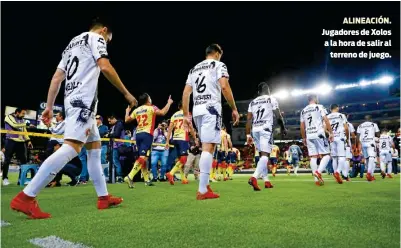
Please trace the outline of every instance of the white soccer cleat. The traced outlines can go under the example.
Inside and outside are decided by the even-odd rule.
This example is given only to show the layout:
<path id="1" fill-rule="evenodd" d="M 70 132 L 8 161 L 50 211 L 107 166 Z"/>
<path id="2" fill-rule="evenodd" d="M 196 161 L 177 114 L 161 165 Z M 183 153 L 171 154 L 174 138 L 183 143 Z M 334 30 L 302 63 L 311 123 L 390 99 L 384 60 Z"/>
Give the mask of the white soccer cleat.
<path id="1" fill-rule="evenodd" d="M 3 186 L 8 186 L 10 183 L 7 178 L 5 179 L 3 179 Z"/>

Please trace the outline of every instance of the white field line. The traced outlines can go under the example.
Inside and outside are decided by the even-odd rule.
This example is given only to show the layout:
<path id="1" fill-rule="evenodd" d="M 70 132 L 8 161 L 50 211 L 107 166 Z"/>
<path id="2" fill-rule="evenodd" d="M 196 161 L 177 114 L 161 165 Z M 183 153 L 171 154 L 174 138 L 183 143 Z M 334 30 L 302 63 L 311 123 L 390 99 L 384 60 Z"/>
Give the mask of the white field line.
<path id="1" fill-rule="evenodd" d="M 11 225 L 12 224 L 5 221 L 1 220 L 0 227 L 3 227 Z"/>
<path id="2" fill-rule="evenodd" d="M 64 240 L 62 238 L 55 236 L 47 236 L 49 237 L 40 238 L 36 238 L 29 240 L 29 242 L 37 246 L 44 248 L 90 248 L 90 247 L 80 243 L 74 243 L 70 241 Z"/>

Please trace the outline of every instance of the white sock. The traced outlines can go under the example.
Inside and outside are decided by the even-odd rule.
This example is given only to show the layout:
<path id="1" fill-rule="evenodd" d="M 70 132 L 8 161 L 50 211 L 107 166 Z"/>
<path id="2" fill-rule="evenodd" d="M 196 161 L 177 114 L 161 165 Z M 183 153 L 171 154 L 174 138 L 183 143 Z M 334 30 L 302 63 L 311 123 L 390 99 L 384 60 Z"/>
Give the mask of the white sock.
<path id="1" fill-rule="evenodd" d="M 310 165 L 312 170 L 313 175 L 317 170 L 317 159 L 316 157 L 312 157 L 310 161 Z M 314 179 L 315 181 L 319 181 L 318 180 L 315 176 Z"/>
<path id="2" fill-rule="evenodd" d="M 256 179 L 262 174 L 266 174 L 262 172 L 266 171 L 263 169 L 265 168 L 268 161 L 268 157 L 266 156 L 261 156 L 257 164 L 257 166 L 255 171 L 253 175 L 253 177 L 257 178 Z"/>
<path id="3" fill-rule="evenodd" d="M 375 164 L 375 162 L 376 158 L 374 157 L 369 157 L 368 160 L 368 174 L 369 172 L 372 176 L 374 174 Z"/>
<path id="4" fill-rule="evenodd" d="M 212 154 L 208 152 L 204 151 L 203 151 L 200 158 L 199 163 L 200 174 L 199 179 L 199 187 L 198 191 L 202 194 L 206 193 L 207 191 L 207 186 L 209 183 L 209 174 L 212 166 L 213 158 Z"/>
<path id="5" fill-rule="evenodd" d="M 297 173 L 299 166 L 295 166 L 294 170 L 294 174 L 298 175 L 297 174 L 299 173 Z"/>
<path id="6" fill-rule="evenodd" d="M 349 174 L 350 164 L 349 160 L 346 160 L 345 165 L 342 171 L 342 173 L 344 177 L 348 177 Z"/>
<path id="7" fill-rule="evenodd" d="M 326 155 L 321 159 L 320 164 L 318 168 L 318 172 L 320 173 L 324 172 L 322 171 L 325 170 L 330 159 L 330 156 L 328 155 Z"/>
<path id="8" fill-rule="evenodd" d="M 333 171 L 336 172 L 337 172 L 338 166 L 338 157 L 333 157 L 332 159 L 332 163 Z"/>
<path id="9" fill-rule="evenodd" d="M 392 171 L 392 162 L 388 162 L 387 165 L 387 174 L 391 175 Z"/>
<path id="10" fill-rule="evenodd" d="M 341 176 L 341 173 L 344 169 L 346 166 L 345 167 L 346 162 L 346 158 L 344 157 L 338 157 L 338 166 L 337 171 Z M 344 175 L 345 177 L 347 176 L 345 175 Z"/>
<path id="11" fill-rule="evenodd" d="M 40 167 L 37 173 L 31 181 L 23 191 L 27 195 L 31 197 L 36 197 L 40 190 L 44 188 L 68 162 L 78 155 L 78 154 L 73 147 L 67 144 L 63 144 L 60 148 L 45 160 Z"/>
<path id="12" fill-rule="evenodd" d="M 384 159 L 380 159 L 380 167 L 381 171 L 385 172 L 386 166 L 386 161 Z"/>
<path id="13" fill-rule="evenodd" d="M 93 184 L 97 193 L 98 197 L 103 196 L 107 196 L 108 194 L 104 173 L 102 169 L 101 162 L 100 157 L 101 159 L 101 149 L 90 149 L 92 150 L 87 150 L 87 164 L 89 176 L 93 179 Z"/>

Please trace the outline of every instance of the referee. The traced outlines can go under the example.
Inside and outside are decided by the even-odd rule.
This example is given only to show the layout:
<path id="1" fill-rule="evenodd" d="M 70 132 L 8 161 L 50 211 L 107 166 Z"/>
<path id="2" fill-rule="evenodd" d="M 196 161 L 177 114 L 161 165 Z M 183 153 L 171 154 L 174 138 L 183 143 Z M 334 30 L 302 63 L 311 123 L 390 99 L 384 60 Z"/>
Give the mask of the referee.
<path id="1" fill-rule="evenodd" d="M 17 159 L 20 161 L 20 164 L 25 164 L 27 161 L 27 146 L 32 149 L 33 148 L 32 144 L 28 135 L 8 134 L 7 132 L 6 136 L 5 155 L 5 161 L 3 165 L 3 176 L 2 174 L 3 182 L 3 186 L 9 185 L 8 176 L 9 165 L 14 154 L 16 154 Z M 13 114 L 10 114 L 5 117 L 5 129 L 8 131 L 19 131 L 26 132 L 26 124 L 23 118 L 25 117 L 26 111 L 25 109 L 17 108 Z"/>

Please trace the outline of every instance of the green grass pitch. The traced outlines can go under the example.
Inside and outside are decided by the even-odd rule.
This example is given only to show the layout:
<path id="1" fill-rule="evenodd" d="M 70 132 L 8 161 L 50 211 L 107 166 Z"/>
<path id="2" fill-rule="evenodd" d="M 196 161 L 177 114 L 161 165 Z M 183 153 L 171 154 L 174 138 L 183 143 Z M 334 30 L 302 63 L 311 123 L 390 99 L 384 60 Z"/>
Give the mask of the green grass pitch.
<path id="1" fill-rule="evenodd" d="M 141 183 L 137 183 L 135 189 L 128 189 L 127 184 L 116 184 L 108 186 L 110 193 L 125 198 L 121 207 L 100 211 L 96 209 L 96 194 L 91 184 L 74 187 L 64 187 L 43 190 L 38 198 L 42 210 L 50 212 L 54 217 L 46 220 L 28 220 L 24 215 L 11 211 L 9 207 L 10 200 L 23 188 L 13 185 L 2 187 L 1 197 L 1 219 L 12 224 L 1 228 L 1 239 L 2 247 L 14 248 L 37 247 L 29 243 L 30 239 L 55 235 L 62 239 L 92 247 L 266 247 L 373 247 L 400 248 L 400 177 L 383 180 L 376 174 L 377 181 L 369 183 L 359 178 L 342 185 L 335 183 L 332 177 L 325 176 L 326 184 L 322 187 L 315 186 L 311 176 L 279 175 L 275 178 L 270 177 L 275 188 L 254 192 L 247 183 L 248 175 L 235 175 L 233 181 L 212 183 L 213 190 L 221 194 L 221 199 L 196 201 L 197 182 L 193 181 L 190 175 L 190 185 L 177 184 L 171 187 L 168 183 L 158 183 L 153 187 L 146 187 Z M 260 187 L 264 183 L 259 181 Z"/>

